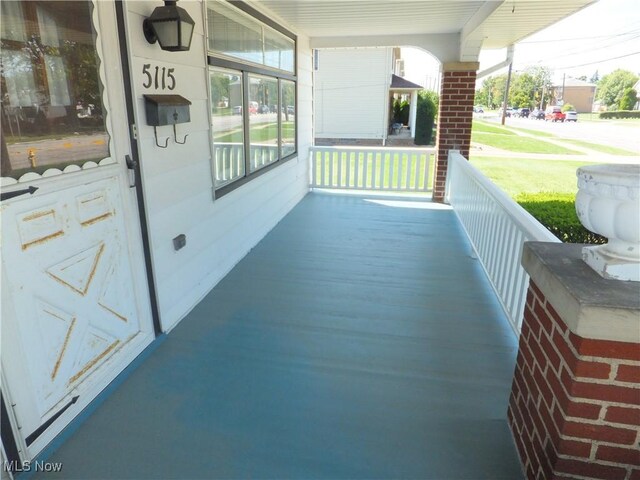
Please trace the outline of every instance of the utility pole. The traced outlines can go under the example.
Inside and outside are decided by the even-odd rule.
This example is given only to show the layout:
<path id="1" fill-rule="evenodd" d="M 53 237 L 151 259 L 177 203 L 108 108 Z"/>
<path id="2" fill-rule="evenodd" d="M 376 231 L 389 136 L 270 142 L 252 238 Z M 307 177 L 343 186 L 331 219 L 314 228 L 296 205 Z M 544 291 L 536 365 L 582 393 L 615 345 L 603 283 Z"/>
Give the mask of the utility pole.
<path id="1" fill-rule="evenodd" d="M 562 93 L 562 105 L 564 105 L 564 99 L 565 87 L 565 83 L 566 73 L 563 73 Z"/>
<path id="2" fill-rule="evenodd" d="M 506 112 L 507 106 L 508 96 L 510 85 L 512 69 L 512 65 L 513 63 L 512 61 L 509 65 L 507 80 L 505 88 L 505 91 L 503 101 L 502 114 L 501 125 L 505 125 Z"/>

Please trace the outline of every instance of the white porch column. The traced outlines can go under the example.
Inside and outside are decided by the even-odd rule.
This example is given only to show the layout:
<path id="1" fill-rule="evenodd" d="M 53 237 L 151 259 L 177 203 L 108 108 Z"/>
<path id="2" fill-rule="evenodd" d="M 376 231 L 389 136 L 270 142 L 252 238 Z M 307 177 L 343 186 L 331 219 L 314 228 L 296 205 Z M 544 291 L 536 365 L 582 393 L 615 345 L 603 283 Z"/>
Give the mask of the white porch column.
<path id="1" fill-rule="evenodd" d="M 410 104 L 409 125 L 411 134 L 411 138 L 415 138 L 415 126 L 416 122 L 417 104 L 418 92 L 414 90 L 411 93 L 410 100 Z"/>

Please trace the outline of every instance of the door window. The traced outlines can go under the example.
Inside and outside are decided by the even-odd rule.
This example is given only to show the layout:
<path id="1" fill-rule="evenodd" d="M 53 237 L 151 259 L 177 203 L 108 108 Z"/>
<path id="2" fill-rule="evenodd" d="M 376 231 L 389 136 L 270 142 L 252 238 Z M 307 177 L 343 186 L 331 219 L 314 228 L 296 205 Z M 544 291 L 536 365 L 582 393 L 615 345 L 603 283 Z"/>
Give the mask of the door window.
<path id="1" fill-rule="evenodd" d="M 100 60 L 97 53 L 95 32 L 91 21 L 93 6 L 90 1 L 10 1 L 1 3 L 1 80 L 2 150 L 1 175 L 16 178 L 29 171 L 41 173 L 50 168 L 62 169 L 72 164 L 81 165 L 89 161 L 97 162 L 109 156 L 109 138 L 105 125 L 105 113 L 102 101 L 102 87 L 99 75 Z"/>

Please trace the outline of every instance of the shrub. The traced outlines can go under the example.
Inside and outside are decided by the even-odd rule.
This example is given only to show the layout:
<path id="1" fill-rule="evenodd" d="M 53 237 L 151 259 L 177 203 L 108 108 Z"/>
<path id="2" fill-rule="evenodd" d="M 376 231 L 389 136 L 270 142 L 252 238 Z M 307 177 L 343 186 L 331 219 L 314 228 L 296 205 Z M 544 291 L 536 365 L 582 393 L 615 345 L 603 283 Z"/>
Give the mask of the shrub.
<path id="1" fill-rule="evenodd" d="M 631 88 L 628 88 L 623 91 L 619 104 L 619 110 L 628 111 L 632 110 L 638 100 L 637 93 L 635 89 Z"/>
<path id="2" fill-rule="evenodd" d="M 439 100 L 439 96 L 435 91 L 429 90 L 423 90 L 419 92 L 419 99 L 421 95 L 422 96 L 429 98 L 433 103 L 435 107 L 435 117 L 436 119 L 438 114 Z"/>
<path id="3" fill-rule="evenodd" d="M 566 103 L 562 106 L 561 111 L 564 112 L 575 110 L 575 108 L 572 104 Z"/>
<path id="4" fill-rule="evenodd" d="M 436 106 L 429 92 L 421 91 L 418 97 L 416 116 L 416 129 L 414 143 L 417 145 L 429 145 L 432 139 L 432 135 L 435 117 L 437 110 Z"/>
<path id="5" fill-rule="evenodd" d="M 607 239 L 584 228 L 578 219 L 575 209 L 575 194 L 541 192 L 539 193 L 524 193 L 517 196 L 516 201 L 562 242 L 569 243 L 603 244 Z"/>
<path id="6" fill-rule="evenodd" d="M 602 112 L 598 115 L 600 119 L 625 119 L 627 118 L 640 119 L 640 110 L 628 110 L 626 111 L 612 111 Z"/>
<path id="7" fill-rule="evenodd" d="M 402 123 L 404 125 L 408 125 L 409 123 L 410 103 L 406 101 L 402 101 L 398 99 L 396 99 L 393 104 L 393 111 L 394 119 L 393 117 L 394 122 Z"/>

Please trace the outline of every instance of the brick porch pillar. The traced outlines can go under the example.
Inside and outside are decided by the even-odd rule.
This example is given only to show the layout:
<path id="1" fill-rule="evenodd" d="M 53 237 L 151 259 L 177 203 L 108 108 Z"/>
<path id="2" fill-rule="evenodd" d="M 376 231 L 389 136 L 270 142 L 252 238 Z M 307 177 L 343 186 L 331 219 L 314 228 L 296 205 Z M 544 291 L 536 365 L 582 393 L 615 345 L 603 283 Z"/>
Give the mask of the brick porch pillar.
<path id="1" fill-rule="evenodd" d="M 508 411 L 509 422 L 526 476 L 528 480 L 582 479 L 639 480 L 640 473 L 640 283 L 603 279 L 581 260 L 581 245 L 533 242 L 525 244 L 522 263 L 531 277 Z"/>
<path id="2" fill-rule="evenodd" d="M 448 151 L 455 148 L 468 159 L 470 143 L 476 78 L 479 62 L 457 62 L 443 64 L 443 68 L 437 125 L 436 163 L 433 194 L 433 200 L 439 202 L 444 201 Z"/>

